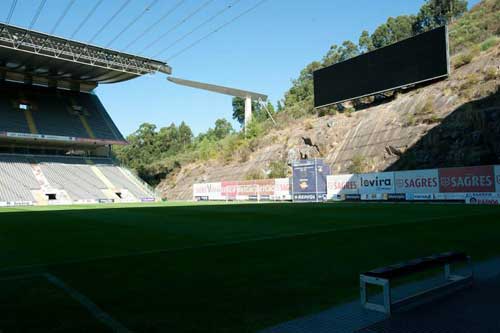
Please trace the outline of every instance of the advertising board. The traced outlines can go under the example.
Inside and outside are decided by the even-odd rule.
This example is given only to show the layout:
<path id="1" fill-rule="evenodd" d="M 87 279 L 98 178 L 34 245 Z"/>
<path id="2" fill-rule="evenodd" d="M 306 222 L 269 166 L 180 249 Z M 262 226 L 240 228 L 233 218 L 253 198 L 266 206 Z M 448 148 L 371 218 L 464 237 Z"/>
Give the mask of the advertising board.
<path id="1" fill-rule="evenodd" d="M 476 166 L 474 167 L 467 167 L 451 168 L 439 169 L 440 193 L 464 193 L 487 192 L 495 192 L 494 171 L 492 166 Z"/>
<path id="2" fill-rule="evenodd" d="M 265 195 L 269 196 L 274 194 L 275 182 L 273 179 L 262 179 L 264 180 L 259 180 L 237 181 L 237 196 L 258 196 Z"/>
<path id="3" fill-rule="evenodd" d="M 31 201 L 9 201 L 5 202 L 0 202 L 0 206 L 2 207 L 25 206 L 32 206 L 35 204 Z"/>
<path id="4" fill-rule="evenodd" d="M 366 194 L 377 193 L 381 194 L 386 193 L 394 193 L 394 172 L 384 172 L 380 173 L 375 173 L 359 174 L 359 194 Z"/>
<path id="5" fill-rule="evenodd" d="M 354 174 L 344 174 L 342 175 L 331 175 L 327 176 L 327 198 L 330 200 L 334 200 L 339 198 L 343 194 L 357 194 L 359 186 L 358 185 L 358 175 Z"/>
<path id="6" fill-rule="evenodd" d="M 361 194 L 361 200 L 369 200 L 367 201 L 374 200 L 387 200 L 388 198 L 388 194 L 384 193 L 376 193 L 370 192 L 372 193 L 365 193 Z"/>
<path id="7" fill-rule="evenodd" d="M 406 200 L 413 201 L 427 201 L 434 200 L 434 194 L 430 193 L 407 193 L 406 196 Z"/>
<path id="8" fill-rule="evenodd" d="M 406 194 L 404 193 L 394 193 L 390 194 L 387 194 L 387 200 L 392 201 L 405 201 L 406 199 Z"/>
<path id="9" fill-rule="evenodd" d="M 344 198 L 346 199 L 344 200 L 351 201 L 357 201 L 361 200 L 361 195 L 359 194 L 345 194 Z"/>
<path id="10" fill-rule="evenodd" d="M 205 197 L 209 200 L 223 200 L 222 193 L 222 184 L 219 182 L 213 182 L 215 183 L 210 183 L 194 184 L 193 187 L 193 197 L 196 198 L 200 198 Z"/>
<path id="11" fill-rule="evenodd" d="M 499 194 L 495 193 L 487 193 L 483 192 L 481 193 L 468 193 L 466 196 L 466 200 L 465 200 L 467 204 L 480 205 L 499 205 L 500 203 L 500 199 Z"/>
<path id="12" fill-rule="evenodd" d="M 494 166 L 495 181 L 496 191 L 498 193 L 500 193 L 500 166 L 498 165 Z"/>
<path id="13" fill-rule="evenodd" d="M 292 179 L 292 199 L 295 201 L 322 201 L 326 199 L 327 189 L 327 177 L 330 172 L 330 168 L 321 160 L 315 159 L 313 160 L 302 160 L 293 162 L 292 167 L 293 174 Z"/>
<path id="14" fill-rule="evenodd" d="M 290 179 L 288 178 L 277 178 L 279 179 L 275 179 L 274 200 L 291 200 L 291 192 Z"/>
<path id="15" fill-rule="evenodd" d="M 405 171 L 394 172 L 395 186 L 395 191 L 398 193 L 435 193 L 439 192 L 439 174 L 437 169 L 429 169 L 425 170 Z"/>

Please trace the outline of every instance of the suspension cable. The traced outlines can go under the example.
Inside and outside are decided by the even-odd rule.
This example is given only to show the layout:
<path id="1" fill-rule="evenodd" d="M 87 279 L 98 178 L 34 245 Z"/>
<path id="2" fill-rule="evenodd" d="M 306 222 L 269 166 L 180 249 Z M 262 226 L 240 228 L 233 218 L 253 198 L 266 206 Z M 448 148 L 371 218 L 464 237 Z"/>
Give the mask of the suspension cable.
<path id="1" fill-rule="evenodd" d="M 150 4 L 146 6 L 144 10 L 138 15 L 119 32 L 112 40 L 105 45 L 105 47 L 108 47 L 121 37 L 125 32 L 142 18 L 153 6 L 157 4 L 159 0 L 153 0 Z"/>
<path id="2" fill-rule="evenodd" d="M 240 18 L 247 14 L 261 5 L 268 0 L 261 0 L 253 6 L 238 15 L 232 19 L 226 22 L 210 32 L 199 39 L 195 41 L 171 56 L 171 57 L 167 58 L 167 62 L 177 57 L 203 41 L 236 21 Z"/>
<path id="3" fill-rule="evenodd" d="M 47 0 L 42 0 L 39 6 L 38 7 L 36 12 L 28 28 L 28 30 L 31 30 L 32 28 L 36 23 L 45 5 Z"/>
<path id="4" fill-rule="evenodd" d="M 17 0 L 13 0 L 6 20 L 6 23 L 9 24 L 13 15 L 15 9 L 17 4 Z"/>
<path id="5" fill-rule="evenodd" d="M 176 24 L 173 26 L 150 43 L 144 48 L 142 49 L 141 53 L 142 53 L 156 44 L 170 33 L 182 25 L 201 11 L 211 3 L 215 0 L 206 0 L 201 6 L 197 7 L 194 11 L 190 13 Z"/>
<path id="6" fill-rule="evenodd" d="M 242 0 L 236 0 L 225 7 L 204 21 L 188 32 L 177 39 L 166 47 L 162 49 L 152 57 L 156 57 L 168 50 L 185 39 L 198 30 L 218 17 L 223 14 L 227 11 L 232 8 L 238 3 Z"/>
<path id="7" fill-rule="evenodd" d="M 89 39 L 87 43 L 92 43 L 107 27 L 126 7 L 130 4 L 131 0 L 125 0 L 125 1 L 122 5 L 112 16 L 93 36 Z"/>
<path id="8" fill-rule="evenodd" d="M 70 38 L 72 39 L 81 29 L 87 22 L 95 12 L 101 4 L 102 4 L 103 0 L 98 0 L 97 2 L 87 15 L 81 22 L 74 32 L 71 34 Z"/>
<path id="9" fill-rule="evenodd" d="M 156 21 L 144 30 L 133 40 L 124 48 L 124 51 L 128 50 L 130 47 L 143 37 L 150 31 L 169 16 L 187 0 L 180 0 L 162 16 Z"/>
<path id="10" fill-rule="evenodd" d="M 54 33 L 57 29 L 63 20 L 66 16 L 73 5 L 74 5 L 75 1 L 76 0 L 70 0 L 70 1 L 57 21 L 53 27 L 50 32 L 50 34 L 54 34 Z"/>

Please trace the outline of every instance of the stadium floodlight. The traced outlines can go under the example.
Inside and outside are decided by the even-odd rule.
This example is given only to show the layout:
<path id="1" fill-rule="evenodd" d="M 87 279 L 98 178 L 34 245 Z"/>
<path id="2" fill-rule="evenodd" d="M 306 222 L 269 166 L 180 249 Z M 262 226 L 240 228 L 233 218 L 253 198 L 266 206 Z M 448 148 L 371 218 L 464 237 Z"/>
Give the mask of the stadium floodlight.
<path id="1" fill-rule="evenodd" d="M 0 22 L 0 67 L 8 73 L 30 75 L 47 79 L 88 83 L 113 83 L 128 80 L 143 75 L 159 72 L 171 75 L 171 68 L 165 62 L 137 56 L 67 39 L 6 24 Z"/>
<path id="2" fill-rule="evenodd" d="M 168 77 L 167 80 L 176 84 L 209 91 L 213 92 L 241 98 L 245 99 L 245 119 L 244 117 L 245 131 L 252 118 L 252 100 L 262 102 L 267 100 L 268 96 L 263 94 L 258 93 L 239 89 L 222 86 L 217 85 L 182 79 L 173 77 Z M 269 112 L 266 107 L 266 111 Z M 270 115 L 272 120 L 272 116 Z"/>

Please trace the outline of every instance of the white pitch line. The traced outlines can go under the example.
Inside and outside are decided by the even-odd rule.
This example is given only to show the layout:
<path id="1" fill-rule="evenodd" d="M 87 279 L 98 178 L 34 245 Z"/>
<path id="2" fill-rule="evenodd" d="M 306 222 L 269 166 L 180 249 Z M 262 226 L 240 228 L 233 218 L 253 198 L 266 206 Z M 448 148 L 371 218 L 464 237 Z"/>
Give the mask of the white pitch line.
<path id="1" fill-rule="evenodd" d="M 113 330 L 113 332 L 124 333 L 129 333 L 132 332 L 124 326 L 113 318 L 108 314 L 102 310 L 94 303 L 87 297 L 68 285 L 63 281 L 57 277 L 49 273 L 44 273 L 43 276 L 51 283 L 57 287 L 64 291 L 85 308 L 98 320 Z"/>
<path id="2" fill-rule="evenodd" d="M 132 253 L 106 256 L 93 257 L 49 263 L 16 266 L 8 268 L 0 269 L 0 273 L 5 272 L 43 267 L 75 264 L 103 260 L 116 259 L 156 254 L 179 252 L 181 251 L 219 247 L 262 241 L 272 240 L 276 240 L 306 236 L 311 236 L 328 233 L 372 228 L 397 226 L 407 224 L 412 224 L 431 221 L 457 218 L 462 217 L 467 217 L 484 216 L 484 213 L 476 213 L 478 214 L 460 215 L 453 215 L 434 217 L 419 219 L 408 220 L 404 222 L 390 223 L 384 223 L 366 224 L 349 227 L 340 227 L 315 231 L 299 233 L 291 233 L 274 236 L 267 236 L 224 242 L 216 242 L 206 243 L 202 245 L 163 249 L 140 251 Z"/>

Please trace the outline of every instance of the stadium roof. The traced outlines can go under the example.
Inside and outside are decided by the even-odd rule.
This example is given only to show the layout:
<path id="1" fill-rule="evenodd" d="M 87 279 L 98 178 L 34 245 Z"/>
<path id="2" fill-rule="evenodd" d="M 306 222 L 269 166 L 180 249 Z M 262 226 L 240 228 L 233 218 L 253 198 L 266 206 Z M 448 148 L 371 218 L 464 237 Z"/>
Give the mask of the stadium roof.
<path id="1" fill-rule="evenodd" d="M 97 85 L 99 83 L 114 83 L 129 80 L 145 74 L 160 72 L 171 74 L 171 68 L 164 62 L 120 52 L 67 39 L 6 24 L 0 22 L 0 71 L 5 72 L 5 76 L 20 77 L 31 76 L 34 82 L 37 79 L 42 80 L 71 81 Z"/>

